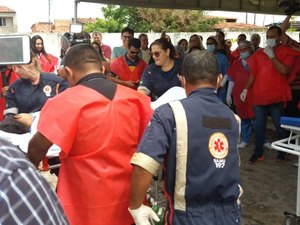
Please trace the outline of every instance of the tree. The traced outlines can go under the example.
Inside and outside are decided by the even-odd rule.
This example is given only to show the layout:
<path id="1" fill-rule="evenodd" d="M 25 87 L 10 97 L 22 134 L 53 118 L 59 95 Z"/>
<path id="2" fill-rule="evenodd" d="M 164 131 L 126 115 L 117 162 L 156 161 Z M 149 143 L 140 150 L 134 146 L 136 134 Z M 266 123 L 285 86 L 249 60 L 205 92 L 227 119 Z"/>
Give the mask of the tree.
<path id="1" fill-rule="evenodd" d="M 131 7 L 108 5 L 107 7 L 103 7 L 102 10 L 105 19 L 99 19 L 93 24 L 87 24 L 84 29 L 89 32 L 95 31 L 106 32 L 120 32 L 123 27 L 128 26 L 132 28 L 136 32 L 146 32 L 150 31 L 157 32 L 164 30 L 168 32 L 197 32 L 212 31 L 214 25 L 222 21 L 222 19 L 214 17 L 207 17 L 202 11 L 196 10 L 182 10 L 160 9 L 155 9 Z"/>

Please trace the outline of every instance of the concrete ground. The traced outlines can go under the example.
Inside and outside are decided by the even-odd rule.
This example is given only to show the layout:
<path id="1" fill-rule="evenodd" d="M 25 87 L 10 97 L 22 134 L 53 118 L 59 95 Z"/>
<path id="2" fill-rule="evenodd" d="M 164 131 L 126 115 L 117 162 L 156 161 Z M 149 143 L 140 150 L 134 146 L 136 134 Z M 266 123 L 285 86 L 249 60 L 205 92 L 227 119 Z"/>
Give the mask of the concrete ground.
<path id="1" fill-rule="evenodd" d="M 252 155 L 254 147 L 254 138 L 252 138 L 252 143 L 245 148 L 240 150 L 241 162 L 241 168 L 240 172 L 241 176 L 241 183 L 244 190 L 244 193 L 241 199 L 242 205 L 242 225 L 280 225 L 284 224 L 284 211 L 295 213 L 296 211 L 297 168 L 293 165 L 298 162 L 298 158 L 293 155 L 289 155 L 288 161 L 280 162 L 276 162 L 277 151 L 275 150 L 265 149 L 264 153 L 265 157 L 264 161 L 254 165 L 247 164 L 247 161 Z M 54 187 L 56 183 L 56 177 L 44 171 L 43 174 Z M 267 134 L 271 142 L 276 140 L 275 131 L 269 127 Z M 152 193 L 154 197 L 154 183 L 151 189 Z M 160 191 L 160 200 L 164 200 Z"/>

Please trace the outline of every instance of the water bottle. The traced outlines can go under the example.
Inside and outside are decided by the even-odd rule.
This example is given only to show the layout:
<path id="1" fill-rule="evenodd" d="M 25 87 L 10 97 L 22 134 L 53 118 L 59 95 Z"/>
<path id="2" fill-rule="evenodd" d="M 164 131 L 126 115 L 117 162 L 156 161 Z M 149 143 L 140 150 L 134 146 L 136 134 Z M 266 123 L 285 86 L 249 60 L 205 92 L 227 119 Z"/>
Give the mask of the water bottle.
<path id="1" fill-rule="evenodd" d="M 153 211 L 156 213 L 160 220 L 161 221 L 157 222 L 154 221 L 154 225 L 164 225 L 164 220 L 165 208 L 163 207 L 161 207 L 156 204 L 155 203 L 152 207 Z"/>

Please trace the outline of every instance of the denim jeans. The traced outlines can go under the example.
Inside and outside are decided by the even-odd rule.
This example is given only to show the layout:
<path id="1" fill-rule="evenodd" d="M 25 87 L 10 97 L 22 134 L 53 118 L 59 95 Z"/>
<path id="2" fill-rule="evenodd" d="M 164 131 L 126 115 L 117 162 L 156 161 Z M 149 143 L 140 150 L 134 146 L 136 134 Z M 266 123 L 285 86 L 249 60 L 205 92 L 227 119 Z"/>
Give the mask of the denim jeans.
<path id="1" fill-rule="evenodd" d="M 270 113 L 273 123 L 276 129 L 278 139 L 281 139 L 287 137 L 288 133 L 284 129 L 280 127 L 280 117 L 283 116 L 284 111 L 283 108 L 283 103 L 281 102 L 282 103 L 277 103 L 268 105 L 258 106 L 254 106 L 254 111 L 256 120 L 255 127 L 255 155 L 260 158 L 263 154 L 263 146 L 265 142 L 266 137 L 265 132 L 266 134 L 266 129 L 267 119 L 268 113 Z"/>
<path id="2" fill-rule="evenodd" d="M 243 142 L 250 143 L 251 135 L 251 125 L 252 121 L 249 117 L 249 119 L 241 119 L 241 141 Z"/>

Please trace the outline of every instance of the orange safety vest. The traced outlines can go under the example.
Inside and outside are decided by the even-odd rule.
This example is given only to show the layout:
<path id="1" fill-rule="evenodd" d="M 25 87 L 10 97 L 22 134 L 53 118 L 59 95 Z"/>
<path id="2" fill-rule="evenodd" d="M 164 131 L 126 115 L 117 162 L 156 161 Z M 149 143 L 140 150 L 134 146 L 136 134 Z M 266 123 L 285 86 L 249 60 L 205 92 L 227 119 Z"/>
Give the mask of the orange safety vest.
<path id="1" fill-rule="evenodd" d="M 118 85 L 113 101 L 108 99 L 94 90 L 81 85 L 77 85 L 47 101 L 41 112 L 40 120 L 38 126 L 38 131 L 44 135 L 47 139 L 61 147 L 60 159 L 61 163 L 58 181 L 57 193 L 71 225 L 121 225 L 130 225 L 134 223 L 128 211 L 130 192 L 130 180 L 132 169 L 130 162 L 132 156 L 136 149 L 145 128 L 149 122 L 152 112 L 150 105 L 150 98 L 142 95 L 131 89 Z"/>

